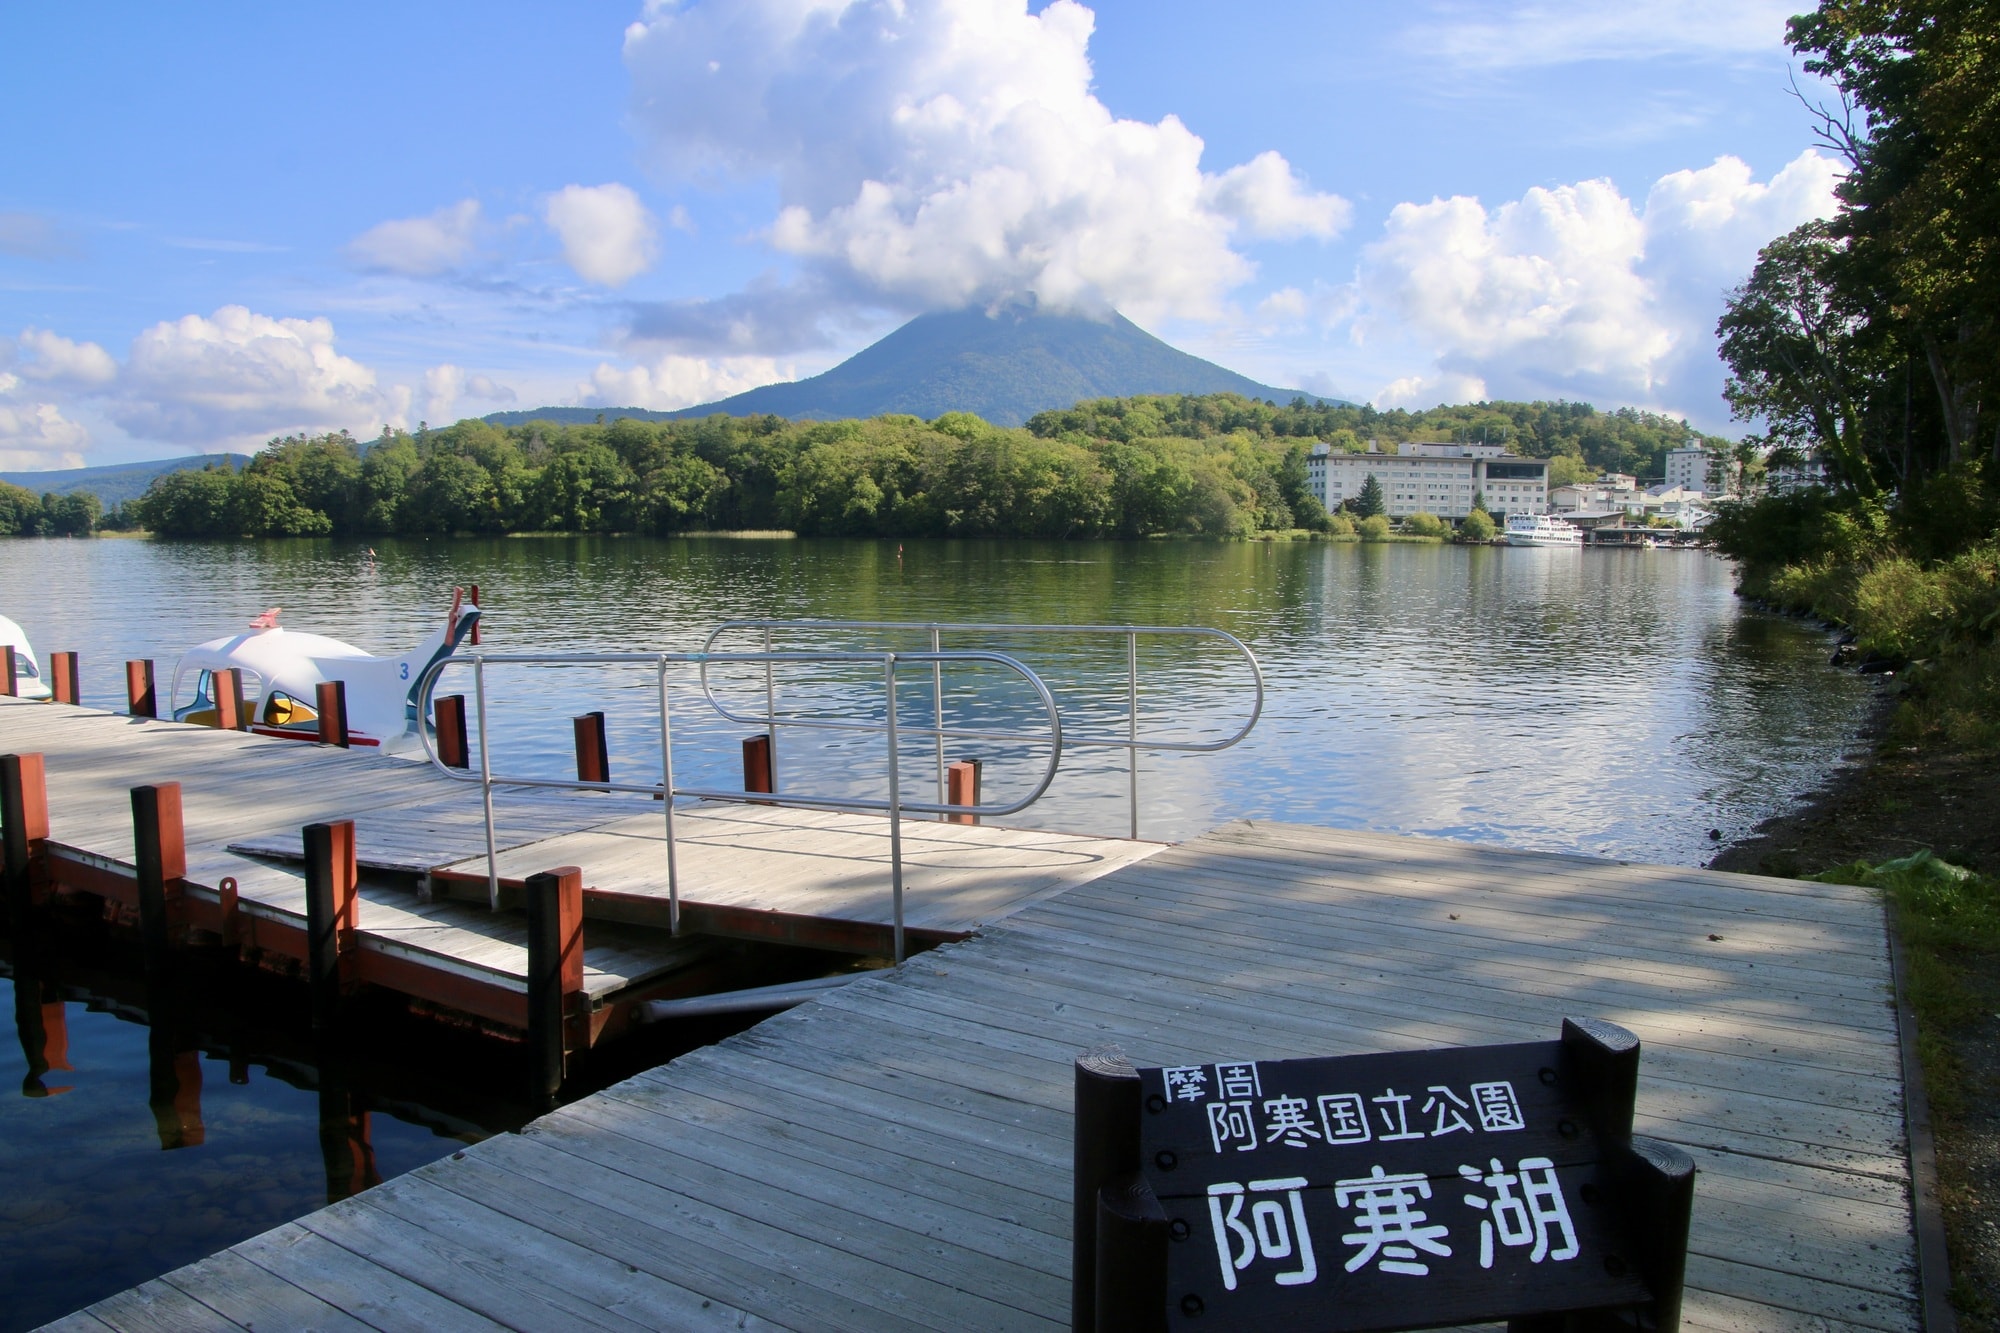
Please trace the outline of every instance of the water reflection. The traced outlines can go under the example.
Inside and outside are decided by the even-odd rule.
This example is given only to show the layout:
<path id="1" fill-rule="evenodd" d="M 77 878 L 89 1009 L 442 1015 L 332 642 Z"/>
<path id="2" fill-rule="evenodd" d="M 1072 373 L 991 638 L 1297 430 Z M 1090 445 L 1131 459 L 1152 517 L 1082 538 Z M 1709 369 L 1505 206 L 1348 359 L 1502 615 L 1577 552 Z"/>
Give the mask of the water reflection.
<path id="1" fill-rule="evenodd" d="M 0 543 L 0 600 L 43 650 L 80 648 L 87 701 L 117 703 L 125 657 L 154 656 L 166 667 L 182 647 L 234 630 L 266 605 L 286 606 L 285 620 L 382 652 L 414 640 L 445 612 L 453 584 L 483 587 L 491 651 L 694 650 L 717 621 L 734 616 L 1209 624 L 1239 634 L 1260 654 L 1272 689 L 1265 719 L 1248 743 L 1221 756 L 1147 758 L 1142 776 L 1148 837 L 1184 837 L 1229 817 L 1256 816 L 1479 839 L 1684 864 L 1708 855 L 1708 829 L 1742 832 L 1816 784 L 1852 741 L 1874 684 L 1828 668 L 1823 637 L 1797 624 L 1746 612 L 1731 594 L 1729 567 L 1707 555 L 1399 545 L 961 542 L 825 541 L 522 538 L 379 542 L 372 562 L 359 542 L 301 541 L 205 545 L 125 541 Z M 520 756 L 550 773 L 569 769 L 569 717 L 602 707 L 611 718 L 615 769 L 658 763 L 642 721 L 619 727 L 646 680 L 582 682 L 520 677 L 494 685 Z M 1018 820 L 1118 833 L 1125 827 L 1123 758 L 1084 750 L 1067 755 L 1054 794 Z M 1150 725 L 1229 710 L 1224 683 L 1197 670 L 1167 670 L 1158 660 L 1142 710 Z M 730 787 L 740 780 L 740 726 L 691 731 L 685 782 Z M 1117 673 L 1056 657 L 1050 673 L 1099 686 Z M 675 697 L 691 727 L 695 700 Z"/>

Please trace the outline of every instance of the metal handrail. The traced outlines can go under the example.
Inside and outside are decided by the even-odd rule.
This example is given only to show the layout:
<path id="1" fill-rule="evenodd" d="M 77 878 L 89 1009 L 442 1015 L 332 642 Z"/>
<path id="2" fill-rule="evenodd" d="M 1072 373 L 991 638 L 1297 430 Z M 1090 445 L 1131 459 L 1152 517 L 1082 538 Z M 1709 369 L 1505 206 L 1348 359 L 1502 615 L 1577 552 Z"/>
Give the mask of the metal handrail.
<path id="1" fill-rule="evenodd" d="M 711 654 L 720 638 L 734 632 L 761 631 L 765 652 L 771 651 L 773 631 L 881 631 L 928 634 L 931 653 L 941 652 L 943 635 L 965 633 L 1069 636 L 1116 636 L 1124 639 L 1127 686 L 1126 735 L 1118 736 L 1069 733 L 1063 743 L 1070 746 L 1122 748 L 1128 752 L 1129 836 L 1139 837 L 1139 751 L 1207 753 L 1228 749 L 1245 739 L 1261 716 L 1265 691 L 1260 665 L 1247 645 L 1224 630 L 1195 626 L 1087 625 L 981 622 L 883 621 L 812 619 L 740 618 L 722 621 L 710 634 L 703 648 Z M 1147 739 L 1140 737 L 1138 643 L 1140 637 L 1174 636 L 1219 640 L 1235 650 L 1249 670 L 1253 695 L 1248 718 L 1236 732 L 1218 741 L 1200 742 Z M 716 697 L 705 664 L 700 676 L 706 701 L 722 716 L 734 722 L 766 728 L 771 738 L 771 761 L 774 783 L 778 764 L 776 689 L 771 670 L 765 670 L 766 713 L 762 718 L 733 711 Z M 932 683 L 938 789 L 942 798 L 946 783 L 943 743 L 943 689 L 941 673 L 934 668 Z M 851 725 L 824 719 L 789 719 L 781 725 L 799 729 L 839 730 Z M 1027 738 L 1000 733 L 951 732 L 954 737 L 1016 742 Z"/>
<path id="2" fill-rule="evenodd" d="M 445 764 L 437 753 L 429 727 L 417 727 L 420 743 L 432 767 L 454 781 L 477 782 L 482 790 L 487 855 L 489 908 L 498 909 L 499 886 L 492 792 L 496 786 L 598 791 L 663 796 L 671 934 L 680 932 L 679 886 L 675 834 L 674 797 L 887 812 L 890 819 L 895 958 L 900 963 L 905 956 L 901 822 L 903 812 L 986 817 L 1010 815 L 1030 806 L 1047 791 L 1059 767 L 1063 745 L 1061 718 L 1052 693 L 1036 673 L 1008 654 L 980 651 L 902 653 L 891 651 L 802 651 L 798 652 L 673 653 L 468 654 L 440 658 L 421 675 L 416 696 L 419 719 L 429 716 L 435 688 L 447 669 L 468 668 L 473 672 L 480 765 L 477 775 Z M 699 664 L 707 694 L 706 668 L 712 663 L 775 666 L 781 664 L 880 665 L 885 699 L 884 721 L 841 724 L 844 730 L 880 731 L 887 739 L 887 799 L 678 787 L 673 781 L 673 744 L 668 672 L 673 665 Z M 662 781 L 656 785 L 493 773 L 484 671 L 488 665 L 651 666 L 656 670 Z M 936 680 L 946 664 L 980 663 L 1002 667 L 1021 677 L 1037 694 L 1050 727 L 1046 734 L 1014 738 L 1049 747 L 1049 759 L 1038 781 L 1024 797 L 1010 802 L 958 805 L 902 799 L 899 760 L 900 734 L 935 735 L 940 745 L 947 733 L 931 728 L 899 726 L 896 671 L 905 664 L 929 664 Z"/>

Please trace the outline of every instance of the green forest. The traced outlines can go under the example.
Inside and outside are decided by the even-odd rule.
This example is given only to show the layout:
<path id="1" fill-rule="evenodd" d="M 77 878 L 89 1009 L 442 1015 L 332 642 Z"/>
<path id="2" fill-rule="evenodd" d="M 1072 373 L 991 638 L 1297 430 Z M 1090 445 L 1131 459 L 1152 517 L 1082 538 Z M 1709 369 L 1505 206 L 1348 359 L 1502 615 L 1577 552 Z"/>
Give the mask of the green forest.
<path id="1" fill-rule="evenodd" d="M 563 532 L 665 534 L 694 530 L 790 530 L 805 535 L 1243 538 L 1266 532 L 1326 529 L 1330 520 L 1307 489 L 1305 456 L 1315 440 L 1356 451 L 1371 441 L 1484 440 L 1551 460 L 1555 483 L 1610 470 L 1658 476 L 1665 451 L 1694 441 L 1725 446 L 1670 418 L 1628 410 L 1604 413 L 1582 403 L 1485 403 L 1415 412 L 1265 402 L 1224 394 L 1098 400 L 1038 415 L 1018 430 L 996 427 L 968 413 L 797 424 L 776 416 L 499 427 L 477 419 L 359 443 L 345 433 L 275 440 L 240 471 L 219 467 L 167 475 L 112 520 L 173 537 Z M 54 522 L 72 501 L 0 492 L 0 533 L 88 532 L 91 521 Z"/>
<path id="2" fill-rule="evenodd" d="M 1841 94 L 1841 105 L 1810 108 L 1823 143 L 1848 164 L 1835 217 L 1799 227 L 1765 246 L 1749 279 L 1732 294 L 1718 330 L 1733 411 L 1758 429 L 1743 445 L 1776 458 L 1816 454 L 1828 468 L 1828 485 L 1724 507 L 1710 533 L 1740 563 L 1745 593 L 1853 626 L 1861 653 L 1901 666 L 1900 734 L 1982 747 L 2000 746 L 2000 368 L 2000 31 L 2000 3 L 1950 0 L 1903 4 L 1829 2 L 1789 23 L 1792 48 Z"/>

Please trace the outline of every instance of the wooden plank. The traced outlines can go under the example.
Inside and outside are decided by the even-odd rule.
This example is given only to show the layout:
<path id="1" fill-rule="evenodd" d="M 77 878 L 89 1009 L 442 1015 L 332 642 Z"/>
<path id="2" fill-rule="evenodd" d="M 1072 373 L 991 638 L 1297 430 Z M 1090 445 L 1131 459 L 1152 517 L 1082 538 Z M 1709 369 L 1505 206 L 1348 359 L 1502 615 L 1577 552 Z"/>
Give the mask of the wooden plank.
<path id="1" fill-rule="evenodd" d="M 231 1252 L 386 1333 L 426 1333 L 436 1330 L 458 1333 L 492 1333 L 502 1326 L 294 1223 L 286 1224 L 235 1247 Z"/>
<path id="2" fill-rule="evenodd" d="M 237 1253 L 223 1251 L 204 1262 L 197 1271 L 182 1269 L 160 1279 L 246 1329 L 283 1329 L 309 1333 L 350 1333 L 370 1327 L 315 1296 L 280 1279 Z"/>
<path id="3" fill-rule="evenodd" d="M 208 1333 L 212 1330 L 236 1330 L 245 1327 L 228 1319 L 178 1288 L 158 1278 L 95 1303 L 87 1308 L 92 1316 L 122 1333 Z"/>

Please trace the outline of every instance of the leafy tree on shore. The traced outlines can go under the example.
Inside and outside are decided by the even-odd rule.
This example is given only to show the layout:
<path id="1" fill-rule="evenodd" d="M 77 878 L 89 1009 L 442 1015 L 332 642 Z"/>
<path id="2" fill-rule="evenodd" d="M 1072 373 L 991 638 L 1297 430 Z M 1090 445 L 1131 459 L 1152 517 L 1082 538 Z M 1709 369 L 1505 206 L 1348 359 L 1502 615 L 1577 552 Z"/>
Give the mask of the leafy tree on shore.
<path id="1" fill-rule="evenodd" d="M 1474 543 L 1489 541 L 1496 535 L 1497 527 L 1490 515 L 1483 507 L 1475 507 L 1459 525 L 1458 534 L 1461 540 Z"/>

